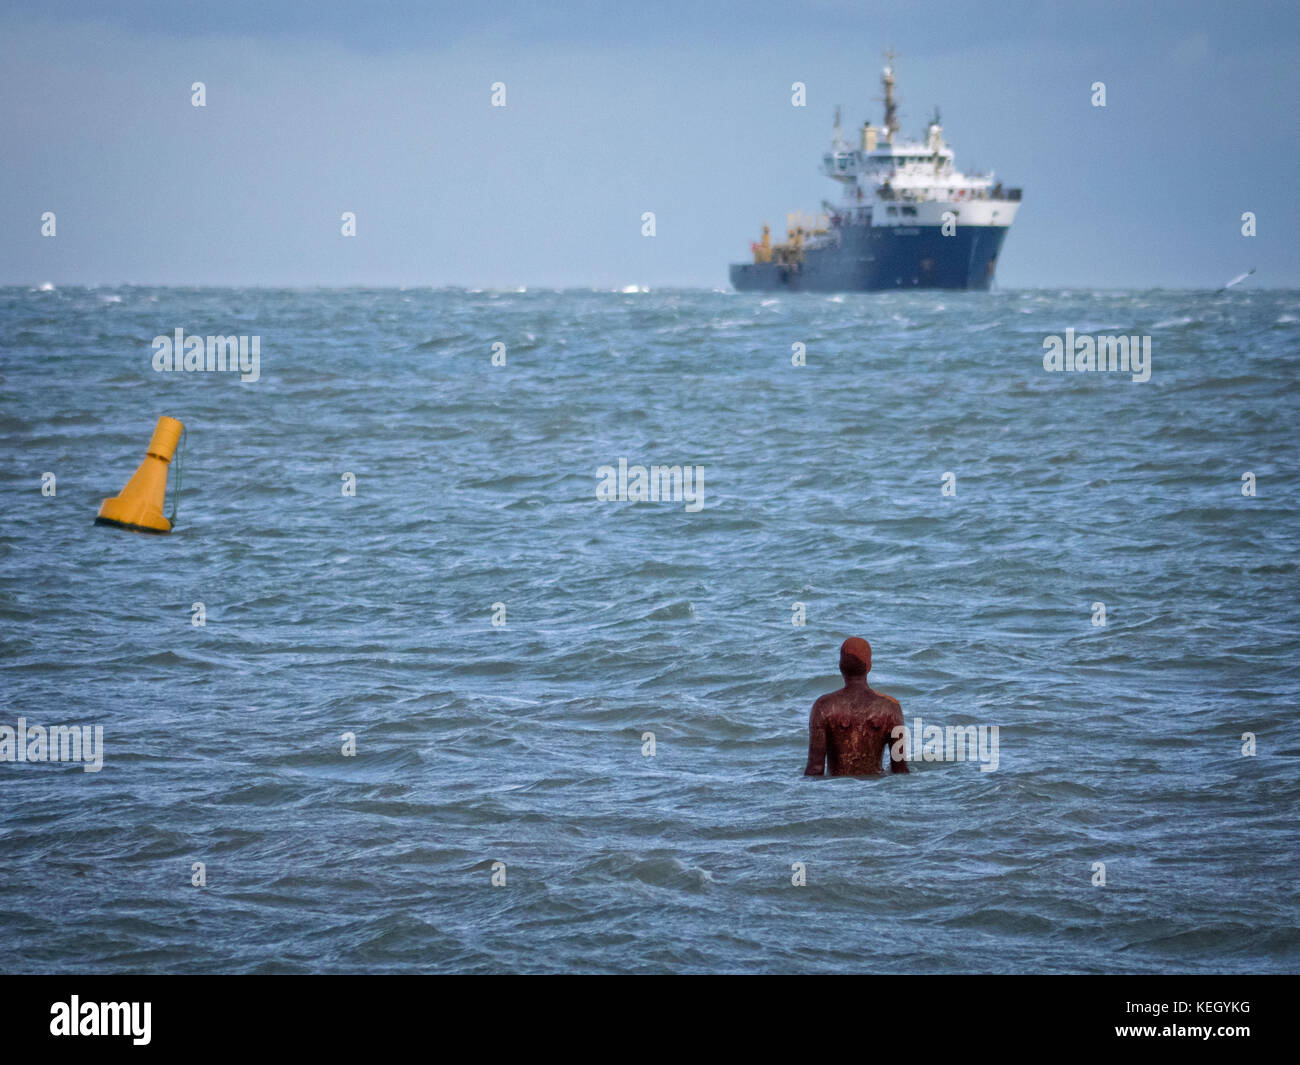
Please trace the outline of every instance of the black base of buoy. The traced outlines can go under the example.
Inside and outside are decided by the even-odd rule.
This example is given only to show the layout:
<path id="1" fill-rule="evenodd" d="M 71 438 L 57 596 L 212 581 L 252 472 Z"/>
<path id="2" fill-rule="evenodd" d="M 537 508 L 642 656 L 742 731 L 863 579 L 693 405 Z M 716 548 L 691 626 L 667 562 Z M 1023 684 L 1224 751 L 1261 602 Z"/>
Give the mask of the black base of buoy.
<path id="1" fill-rule="evenodd" d="M 119 522 L 112 519 L 101 517 L 97 517 L 94 522 L 95 525 L 111 526 L 137 532 L 146 533 L 156 535 L 165 535 L 170 533 L 171 529 L 159 529 L 146 527 L 128 523 Z"/>

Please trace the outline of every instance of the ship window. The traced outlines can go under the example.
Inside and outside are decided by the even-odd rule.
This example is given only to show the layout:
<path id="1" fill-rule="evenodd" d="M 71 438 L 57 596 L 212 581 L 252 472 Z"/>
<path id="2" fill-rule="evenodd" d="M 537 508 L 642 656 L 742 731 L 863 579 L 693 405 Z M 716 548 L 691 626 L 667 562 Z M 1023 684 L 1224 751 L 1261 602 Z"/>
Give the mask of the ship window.
<path id="1" fill-rule="evenodd" d="M 898 212 L 896 207 L 892 206 L 887 208 L 887 214 L 891 216 L 896 216 Z"/>

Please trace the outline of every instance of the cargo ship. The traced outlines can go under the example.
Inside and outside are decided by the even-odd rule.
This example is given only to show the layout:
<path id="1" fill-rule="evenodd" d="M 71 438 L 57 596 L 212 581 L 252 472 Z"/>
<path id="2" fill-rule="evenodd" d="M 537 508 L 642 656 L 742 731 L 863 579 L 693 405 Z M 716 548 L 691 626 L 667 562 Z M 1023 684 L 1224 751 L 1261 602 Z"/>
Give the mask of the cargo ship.
<path id="1" fill-rule="evenodd" d="M 892 52 L 887 52 L 883 72 L 884 114 L 881 128 L 864 122 L 856 149 L 843 139 L 837 106 L 830 150 L 822 158 L 822 172 L 843 187 L 839 205 L 823 201 L 823 214 L 790 214 L 784 243 L 772 243 L 769 225 L 764 225 L 761 240 L 751 245 L 754 261 L 730 265 L 730 281 L 736 290 L 839 292 L 926 288 L 987 290 L 993 282 L 999 254 L 1022 199 L 1020 188 L 1004 189 L 992 174 L 966 174 L 956 169 L 953 150 L 945 143 L 938 109 L 920 142 L 900 138 Z"/>

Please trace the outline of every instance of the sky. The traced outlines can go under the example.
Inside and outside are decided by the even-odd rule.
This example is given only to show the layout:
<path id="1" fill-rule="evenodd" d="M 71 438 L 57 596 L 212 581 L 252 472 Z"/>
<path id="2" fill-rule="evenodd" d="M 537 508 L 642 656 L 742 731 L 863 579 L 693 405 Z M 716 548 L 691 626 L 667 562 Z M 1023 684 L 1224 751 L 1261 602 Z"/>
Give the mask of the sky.
<path id="1" fill-rule="evenodd" d="M 999 287 L 1215 287 L 1254 266 L 1260 287 L 1300 287 L 1300 146 L 1300 4 L 1171 2 L 767 2 L 480 3 L 72 2 L 0 3 L 0 284 L 560 287 L 727 287 L 727 263 L 744 260 L 764 221 L 781 233 L 788 211 L 814 211 L 839 191 L 818 169 L 838 103 L 848 132 L 880 116 L 882 51 L 894 48 L 903 133 L 916 136 L 937 105 L 959 168 L 990 171 L 1025 197 L 998 263 Z M 793 82 L 805 83 L 807 107 L 791 106 Z M 204 82 L 207 106 L 192 107 L 191 85 Z M 356 237 L 341 235 L 343 212 L 356 214 Z M 55 212 L 56 236 L 41 236 L 43 213 Z M 1093 107 L 1093 83 L 1106 84 L 1106 107 Z M 495 82 L 505 83 L 506 107 L 491 106 Z M 1246 211 L 1255 214 L 1257 236 L 1241 235 Z M 655 236 L 641 235 L 645 211 L 655 212 Z"/>

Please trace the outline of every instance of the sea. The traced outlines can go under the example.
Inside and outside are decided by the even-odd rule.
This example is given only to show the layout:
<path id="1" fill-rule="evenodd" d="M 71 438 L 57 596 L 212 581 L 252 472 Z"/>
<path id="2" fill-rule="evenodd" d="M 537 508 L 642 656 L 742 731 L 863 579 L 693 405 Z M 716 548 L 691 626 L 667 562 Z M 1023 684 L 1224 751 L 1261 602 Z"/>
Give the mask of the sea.
<path id="1" fill-rule="evenodd" d="M 1221 292 L 1048 290 L 791 295 L 692 290 L 279 289 L 27 286 L 0 288 L 0 971 L 28 973 L 1274 973 L 1300 970 L 1300 791 L 1297 458 L 1300 293 L 1243 284 Z M 855 634 L 873 646 L 872 686 L 899 699 L 907 726 L 945 741 L 910 745 L 911 772 L 866 778 L 805 778 L 810 704 L 839 685 L 838 647 Z M 163 414 L 186 425 L 167 488 L 170 536 L 93 525 L 101 501 L 123 490 Z M 1149 372 L 1045 369 L 1044 357 L 1069 336 L 1149 338 Z M 176 335 L 245 337 L 249 372 L 169 365 Z M 21 740 L 62 726 L 87 739 L 79 762 L 64 737 L 60 761 Z"/>

